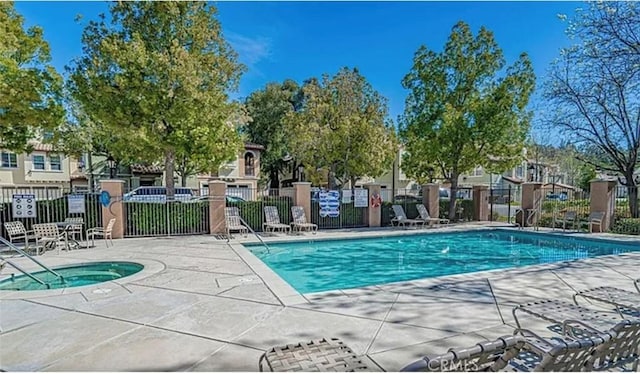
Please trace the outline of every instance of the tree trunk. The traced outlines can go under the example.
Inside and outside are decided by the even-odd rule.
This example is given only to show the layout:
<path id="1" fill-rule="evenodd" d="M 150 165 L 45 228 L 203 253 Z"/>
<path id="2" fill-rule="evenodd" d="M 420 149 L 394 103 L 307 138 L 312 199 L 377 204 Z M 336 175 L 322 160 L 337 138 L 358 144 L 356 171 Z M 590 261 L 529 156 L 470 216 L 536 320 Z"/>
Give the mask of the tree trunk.
<path id="1" fill-rule="evenodd" d="M 628 183 L 627 187 L 629 203 L 629 206 L 631 217 L 636 218 L 640 218 L 640 212 L 638 204 L 638 187 L 633 181 L 633 179 L 627 179 Z"/>
<path id="2" fill-rule="evenodd" d="M 449 219 L 453 222 L 456 218 L 456 205 L 457 201 L 458 181 L 458 177 L 457 173 L 452 173 L 450 181 L 451 186 L 450 189 L 450 196 L 449 215 Z"/>
<path id="3" fill-rule="evenodd" d="M 175 154 L 174 150 L 169 148 L 165 152 L 165 183 L 167 198 L 168 202 L 174 199 L 175 193 L 174 173 L 175 165 Z"/>
<path id="4" fill-rule="evenodd" d="M 277 170 L 273 169 L 270 171 L 270 175 L 269 179 L 270 181 L 269 188 L 272 189 L 279 189 L 280 185 L 279 178 L 279 174 Z"/>
<path id="5" fill-rule="evenodd" d="M 182 173 L 181 176 L 181 187 L 186 187 L 187 181 L 188 175 L 187 177 L 186 173 Z"/>

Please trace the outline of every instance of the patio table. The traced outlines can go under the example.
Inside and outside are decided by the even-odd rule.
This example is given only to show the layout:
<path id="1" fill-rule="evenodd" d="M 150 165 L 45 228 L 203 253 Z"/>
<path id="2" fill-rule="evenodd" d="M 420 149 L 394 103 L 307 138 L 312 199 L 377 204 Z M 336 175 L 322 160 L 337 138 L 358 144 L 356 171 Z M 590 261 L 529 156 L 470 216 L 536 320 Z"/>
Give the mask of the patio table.
<path id="1" fill-rule="evenodd" d="M 67 248 L 68 250 L 74 249 L 89 248 L 88 241 L 86 245 L 83 245 L 69 233 L 73 230 L 72 226 L 81 226 L 80 233 L 84 232 L 84 223 L 78 222 L 55 222 L 55 223 L 61 231 L 65 232 L 67 240 Z M 82 234 L 79 235 L 81 236 L 80 240 L 82 240 Z"/>

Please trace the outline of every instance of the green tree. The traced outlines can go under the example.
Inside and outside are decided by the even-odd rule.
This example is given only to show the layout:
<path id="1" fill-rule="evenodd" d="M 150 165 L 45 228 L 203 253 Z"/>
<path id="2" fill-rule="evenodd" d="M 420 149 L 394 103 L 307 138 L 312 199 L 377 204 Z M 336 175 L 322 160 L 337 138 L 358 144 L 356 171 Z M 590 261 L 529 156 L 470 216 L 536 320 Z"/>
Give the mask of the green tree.
<path id="1" fill-rule="evenodd" d="M 74 99 L 79 102 L 92 121 L 115 133 L 122 132 L 130 136 L 129 142 L 142 147 L 132 147 L 131 159 L 163 160 L 166 178 L 167 195 L 173 196 L 176 158 L 186 154 L 197 163 L 200 170 L 217 170 L 221 163 L 234 158 L 241 146 L 238 134 L 229 121 L 234 112 L 234 105 L 228 101 L 228 92 L 236 88 L 243 68 L 237 61 L 237 55 L 223 38 L 215 7 L 203 2 L 118 2 L 110 5 L 111 17 L 109 24 L 101 14 L 100 20 L 90 22 L 83 34 L 84 54 L 71 69 L 69 88 Z"/>
<path id="2" fill-rule="evenodd" d="M 596 178 L 596 170 L 594 166 L 589 164 L 583 164 L 579 172 L 578 182 L 578 186 L 582 189 L 586 191 L 590 191 L 590 181 Z"/>
<path id="3" fill-rule="evenodd" d="M 621 182 L 627 186 L 630 202 L 629 206 L 632 217 L 640 217 L 640 209 L 638 205 L 638 181 L 633 177 L 640 160 L 640 62 L 640 4 L 633 2 L 590 2 L 586 9 L 577 11 L 576 17 L 570 24 L 567 31 L 571 38 L 579 39 L 579 44 L 563 49 L 560 57 L 552 67 L 545 94 L 552 115 L 548 125 L 561 132 L 567 139 L 580 148 L 595 150 L 584 155 L 581 159 L 599 169 L 617 174 Z"/>
<path id="4" fill-rule="evenodd" d="M 286 134 L 285 121 L 287 114 L 298 109 L 301 104 L 301 89 L 294 80 L 286 80 L 282 83 L 270 83 L 264 89 L 256 91 L 250 94 L 245 103 L 249 115 L 252 119 L 242 129 L 250 141 L 264 146 L 266 150 L 261 154 L 260 163 L 262 174 L 267 176 L 270 188 L 275 189 L 280 187 L 279 175 L 287 164 L 284 160 L 289 153 L 288 139 Z"/>
<path id="5" fill-rule="evenodd" d="M 480 165 L 490 171 L 500 172 L 513 166 L 522 160 L 522 151 L 528 130 L 531 115 L 526 109 L 529 97 L 534 88 L 535 79 L 530 62 L 526 54 L 521 54 L 517 62 L 502 72 L 505 64 L 501 49 L 497 45 L 491 32 L 483 27 L 475 38 L 467 24 L 460 22 L 455 25 L 443 51 L 439 53 L 422 46 L 415 54 L 412 68 L 402 81 L 404 87 L 410 90 L 401 121 L 401 136 L 405 145 L 403 168 L 410 177 L 419 177 L 428 174 L 428 168 L 433 168 L 451 184 L 451 197 L 449 217 L 454 218 L 459 175 Z"/>
<path id="6" fill-rule="evenodd" d="M 0 28 L 1 32 L 0 53 L 0 148 L 18 152 L 29 151 L 29 140 L 55 129 L 63 120 L 64 112 L 61 101 L 62 78 L 49 63 L 50 55 L 49 46 L 43 38 L 43 29 L 35 26 L 24 31 L 24 19 L 15 10 L 13 2 L 0 2 Z"/>
<path id="7" fill-rule="evenodd" d="M 292 155 L 312 171 L 320 169 L 330 170 L 329 187 L 334 189 L 336 181 L 343 186 L 348 180 L 353 188 L 357 179 L 365 176 L 377 177 L 389 170 L 397 151 L 397 142 L 393 127 L 386 121 L 387 113 L 386 99 L 377 92 L 356 69 L 343 68 L 334 77 L 324 76 L 321 82 L 315 79 L 308 80 L 303 87 L 304 100 L 301 111 L 287 113 L 286 125 L 290 148 Z"/>

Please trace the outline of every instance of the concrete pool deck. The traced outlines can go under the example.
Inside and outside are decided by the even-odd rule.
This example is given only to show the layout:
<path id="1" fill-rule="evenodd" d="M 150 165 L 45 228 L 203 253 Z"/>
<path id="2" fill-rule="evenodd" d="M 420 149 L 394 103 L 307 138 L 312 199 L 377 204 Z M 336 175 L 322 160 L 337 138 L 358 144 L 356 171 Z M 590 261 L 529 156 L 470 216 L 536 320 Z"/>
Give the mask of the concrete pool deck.
<path id="1" fill-rule="evenodd" d="M 97 248 L 60 253 L 50 252 L 38 258 L 49 266 L 104 260 L 138 261 L 145 264 L 145 270 L 119 282 L 60 290 L 28 292 L 0 291 L 0 369 L 8 371 L 257 371 L 258 357 L 269 347 L 321 337 L 340 337 L 358 354 L 366 354 L 377 369 L 395 371 L 426 354 L 444 353 L 448 348 L 464 346 L 512 333 L 515 326 L 510 310 L 517 304 L 544 298 L 569 299 L 577 290 L 604 285 L 634 290 L 633 279 L 640 278 L 640 252 L 496 271 L 480 272 L 345 290 L 300 295 L 239 244 L 256 239 L 219 240 L 211 236 L 117 239 L 114 247 L 105 248 L 104 242 L 97 242 Z M 377 230 L 324 231 L 316 235 L 306 234 L 303 239 L 314 239 L 362 236 L 412 234 L 414 230 L 381 229 Z M 548 323 L 526 318 L 524 326 L 549 336 Z M 462 225 L 440 230 L 420 230 L 432 232 L 480 228 L 487 225 Z M 14 258 L 15 262 L 31 271 L 36 268 L 23 258 Z M 637 242 L 639 238 L 593 234 L 589 237 L 618 238 Z M 286 238 L 280 236 L 266 241 L 298 240 L 302 237 Z M 18 273 L 6 265 L 0 274 Z"/>

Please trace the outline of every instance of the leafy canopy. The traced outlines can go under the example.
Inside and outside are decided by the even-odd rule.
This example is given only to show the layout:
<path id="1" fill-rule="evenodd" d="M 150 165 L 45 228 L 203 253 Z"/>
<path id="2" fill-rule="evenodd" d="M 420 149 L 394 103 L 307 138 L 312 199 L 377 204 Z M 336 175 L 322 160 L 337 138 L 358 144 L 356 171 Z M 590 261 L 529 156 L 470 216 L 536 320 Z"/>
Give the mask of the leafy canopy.
<path id="1" fill-rule="evenodd" d="M 366 80 L 356 69 L 342 68 L 334 77 L 324 75 L 321 82 L 315 79 L 308 80 L 303 87 L 304 101 L 301 111 L 287 113 L 287 132 L 292 155 L 312 171 L 324 168 L 332 171 L 333 175 L 343 184 L 350 180 L 353 185 L 358 178 L 366 176 L 375 177 L 382 175 L 390 168 L 397 151 L 397 142 L 393 127 L 386 121 L 387 113 L 387 102 Z"/>
<path id="2" fill-rule="evenodd" d="M 102 15 L 99 21 L 91 21 L 83 33 L 84 53 L 71 69 L 69 89 L 93 122 L 112 133 L 125 133 L 132 145 L 128 158 L 151 162 L 164 159 L 168 193 L 172 193 L 175 161 L 188 154 L 195 164 L 194 171 L 216 171 L 221 163 L 234 158 L 241 145 L 237 132 L 230 121 L 236 107 L 228 101 L 227 91 L 235 89 L 243 68 L 237 61 L 237 55 L 223 38 L 220 24 L 215 17 L 217 9 L 203 2 L 118 2 L 112 4 L 110 23 Z"/>
<path id="3" fill-rule="evenodd" d="M 0 2 L 0 30 L 2 30 L 0 46 L 0 148 L 17 152 L 30 151 L 28 141 L 54 129 L 63 121 L 64 111 L 61 102 L 62 78 L 49 63 L 50 59 L 49 46 L 43 38 L 43 29 L 35 26 L 24 31 L 24 19 L 15 10 L 13 2 Z"/>
<path id="4" fill-rule="evenodd" d="M 529 128 L 530 114 L 526 109 L 529 97 L 534 88 L 535 79 L 530 62 L 526 54 L 521 54 L 518 60 L 503 73 L 505 63 L 502 52 L 495 41 L 492 32 L 482 27 L 475 38 L 467 24 L 460 22 L 455 25 L 443 51 L 436 52 L 424 46 L 420 47 L 414 57 L 413 66 L 402 82 L 403 87 L 410 90 L 400 122 L 401 137 L 404 142 L 403 170 L 411 177 L 422 180 L 434 170 L 450 182 L 454 191 L 457 187 L 458 176 L 478 166 L 497 172 L 513 167 L 522 159 L 524 142 Z M 453 191 L 450 212 L 453 212 L 456 195 Z"/>
<path id="5" fill-rule="evenodd" d="M 283 160 L 289 152 L 288 139 L 285 127 L 285 119 L 287 114 L 295 110 L 301 105 L 301 90 L 297 83 L 291 80 L 286 80 L 282 83 L 270 83 L 263 89 L 252 92 L 246 100 L 245 104 L 251 120 L 241 129 L 250 141 L 264 146 L 266 150 L 261 154 L 260 163 L 262 175 L 267 177 L 271 184 L 271 188 L 279 188 L 279 174 L 284 168 L 286 164 Z"/>

